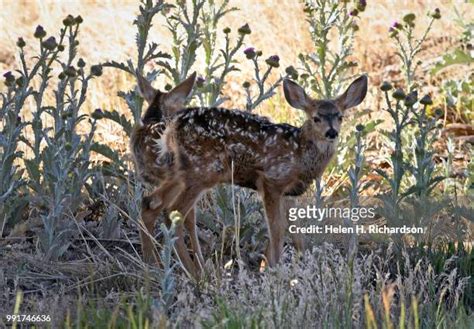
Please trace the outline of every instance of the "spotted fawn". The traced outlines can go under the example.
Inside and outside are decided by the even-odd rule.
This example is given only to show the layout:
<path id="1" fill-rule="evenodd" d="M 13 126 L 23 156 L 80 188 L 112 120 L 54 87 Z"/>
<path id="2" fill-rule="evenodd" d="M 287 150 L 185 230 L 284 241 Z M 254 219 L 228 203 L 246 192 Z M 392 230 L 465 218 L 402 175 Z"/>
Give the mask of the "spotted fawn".
<path id="1" fill-rule="evenodd" d="M 272 123 L 266 118 L 246 112 L 221 108 L 183 107 L 192 90 L 195 78 L 194 74 L 167 93 L 155 89 L 143 78 L 139 77 L 138 82 L 139 89 L 149 105 L 140 124 L 135 127 L 131 139 L 131 146 L 139 176 L 154 188 L 153 192 L 142 199 L 142 215 L 143 226 L 140 231 L 143 255 L 145 262 L 157 262 L 157 254 L 153 244 L 152 234 L 159 213 L 177 210 L 184 216 L 184 222 L 178 225 L 176 231 L 176 249 L 181 262 L 191 275 L 198 277 L 204 262 L 196 231 L 195 204 L 203 193 L 217 184 L 228 183 L 256 190 L 260 195 L 264 205 L 269 236 L 269 245 L 266 256 L 270 267 L 277 263 L 282 252 L 284 233 L 288 224 L 282 212 L 282 197 L 302 195 L 314 179 L 320 177 L 334 154 L 345 110 L 360 104 L 366 96 L 368 80 L 365 74 L 354 80 L 343 94 L 331 100 L 317 100 L 308 96 L 302 87 L 290 80 L 285 80 L 283 84 L 285 98 L 291 106 L 305 112 L 306 120 L 301 127 Z M 189 253 L 184 241 L 184 228 L 188 229 L 193 257 Z"/>

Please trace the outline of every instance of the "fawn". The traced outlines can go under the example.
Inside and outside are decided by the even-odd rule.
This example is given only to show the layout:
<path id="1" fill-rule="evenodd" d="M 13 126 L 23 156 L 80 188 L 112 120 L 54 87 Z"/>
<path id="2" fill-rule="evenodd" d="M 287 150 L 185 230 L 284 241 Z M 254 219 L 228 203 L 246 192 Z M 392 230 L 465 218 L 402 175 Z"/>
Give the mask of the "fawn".
<path id="1" fill-rule="evenodd" d="M 151 262 L 157 260 L 151 236 L 158 216 L 162 211 L 179 210 L 185 219 L 177 228 L 176 251 L 185 268 L 194 276 L 198 276 L 203 259 L 196 231 L 194 206 L 202 193 L 219 183 L 231 183 L 256 190 L 263 200 L 269 236 L 269 246 L 266 257 L 270 266 L 277 264 L 283 248 L 283 240 L 287 222 L 282 213 L 281 200 L 284 195 L 296 196 L 304 193 L 313 180 L 320 177 L 335 152 L 337 139 L 345 110 L 360 104 L 366 96 L 368 80 L 365 74 L 354 80 L 343 94 L 333 100 L 314 100 L 296 82 L 286 79 L 283 84 L 285 98 L 291 106 L 304 111 L 307 118 L 301 128 L 285 124 L 274 124 L 267 119 L 247 112 L 217 108 L 184 108 L 185 102 L 192 90 L 195 78 L 194 74 L 166 94 L 154 89 L 143 77 L 138 79 L 139 89 L 149 105 L 141 124 L 135 127 L 131 140 L 131 147 L 140 177 L 154 187 L 154 192 L 142 199 L 142 220 L 145 227 L 140 230 L 144 261 Z M 189 232 L 194 261 L 190 256 L 184 241 L 184 226 Z"/>

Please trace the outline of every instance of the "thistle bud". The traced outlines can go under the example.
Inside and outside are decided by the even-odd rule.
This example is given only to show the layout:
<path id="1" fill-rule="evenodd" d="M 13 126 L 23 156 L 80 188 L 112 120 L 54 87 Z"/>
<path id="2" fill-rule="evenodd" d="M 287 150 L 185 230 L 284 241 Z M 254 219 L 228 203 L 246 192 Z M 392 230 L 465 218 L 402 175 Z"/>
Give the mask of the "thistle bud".
<path id="1" fill-rule="evenodd" d="M 166 91 L 170 91 L 172 89 L 172 85 L 170 84 L 166 84 L 164 88 L 165 88 Z"/>
<path id="2" fill-rule="evenodd" d="M 256 56 L 262 56 L 263 52 L 261 50 L 257 50 L 259 51 L 256 51 Z"/>
<path id="3" fill-rule="evenodd" d="M 102 70 L 102 66 L 100 65 L 92 65 L 91 68 L 91 73 L 93 76 L 97 76 L 97 77 L 102 75 L 103 71 Z"/>
<path id="4" fill-rule="evenodd" d="M 298 77 L 298 73 L 296 69 L 292 66 L 288 66 L 285 70 L 285 71 L 288 75 L 289 76 L 293 79 L 297 79 Z"/>
<path id="5" fill-rule="evenodd" d="M 349 16 L 353 17 L 357 17 L 359 13 L 358 9 L 355 8 L 349 11 Z"/>
<path id="6" fill-rule="evenodd" d="M 93 112 L 91 116 L 92 116 L 93 119 L 98 120 L 102 119 L 104 116 L 104 115 L 103 111 L 99 108 L 97 109 Z"/>
<path id="7" fill-rule="evenodd" d="M 49 37 L 49 38 L 42 42 L 42 46 L 46 49 L 52 51 L 57 47 L 57 43 L 55 37 L 51 37 L 53 36 Z"/>
<path id="8" fill-rule="evenodd" d="M 58 76 L 59 79 L 62 80 L 66 78 L 66 74 L 65 76 L 64 72 L 61 72 Z"/>
<path id="9" fill-rule="evenodd" d="M 440 10 L 441 9 L 437 8 L 429 15 L 434 19 L 440 19 L 441 17 Z"/>
<path id="10" fill-rule="evenodd" d="M 10 70 L 3 75 L 5 79 L 5 85 L 9 86 L 13 86 L 13 85 L 15 82 L 15 77 Z"/>
<path id="11" fill-rule="evenodd" d="M 250 83 L 247 81 L 246 81 L 241 85 L 246 89 L 248 89 L 250 87 Z"/>
<path id="12" fill-rule="evenodd" d="M 362 132 L 365 128 L 365 126 L 361 124 L 357 124 L 356 127 L 356 131 L 358 132 Z"/>
<path id="13" fill-rule="evenodd" d="M 70 151 L 72 148 L 72 144 L 68 142 L 68 143 L 65 144 L 65 149 L 66 151 Z"/>
<path id="14" fill-rule="evenodd" d="M 380 87 L 381 90 L 384 91 L 388 91 L 392 89 L 393 88 L 391 84 L 389 82 L 385 81 L 384 81 Z"/>
<path id="15" fill-rule="evenodd" d="M 280 57 L 276 55 L 273 55 L 271 56 L 264 61 L 271 67 L 276 68 L 280 66 L 279 63 Z"/>
<path id="16" fill-rule="evenodd" d="M 84 60 L 81 58 L 80 58 L 77 63 L 77 66 L 80 68 L 84 68 L 86 64 Z"/>
<path id="17" fill-rule="evenodd" d="M 408 25 L 412 27 L 414 27 L 414 22 L 416 18 L 415 14 L 411 13 L 409 13 L 403 17 L 403 21 Z"/>
<path id="18" fill-rule="evenodd" d="M 256 53 L 254 48 L 253 47 L 249 47 L 244 50 L 244 54 L 246 55 L 247 59 L 253 59 L 255 57 Z"/>
<path id="19" fill-rule="evenodd" d="M 64 74 L 68 77 L 72 78 L 76 76 L 77 73 L 75 68 L 73 66 L 69 66 L 64 70 Z"/>
<path id="20" fill-rule="evenodd" d="M 64 51 L 65 49 L 64 45 L 60 44 L 59 46 L 58 44 L 58 51 Z"/>
<path id="21" fill-rule="evenodd" d="M 71 26 L 75 24 L 75 20 L 73 16 L 72 15 L 68 15 L 63 21 L 64 26 Z"/>
<path id="22" fill-rule="evenodd" d="M 362 12 L 366 9 L 367 3 L 367 1 L 365 0 L 359 0 L 357 4 L 357 9 L 361 12 Z"/>
<path id="23" fill-rule="evenodd" d="M 402 89 L 398 89 L 394 91 L 392 95 L 395 99 L 400 100 L 405 99 L 406 95 Z"/>
<path id="24" fill-rule="evenodd" d="M 83 19 L 79 14 L 74 20 L 77 25 L 78 23 L 78 25 L 82 23 L 83 21 Z"/>
<path id="25" fill-rule="evenodd" d="M 17 79 L 16 80 L 16 85 L 21 88 L 22 87 L 23 87 L 25 80 L 23 76 L 22 76 Z"/>
<path id="26" fill-rule="evenodd" d="M 18 38 L 16 45 L 20 48 L 21 48 L 25 47 L 26 43 L 22 37 Z"/>
<path id="27" fill-rule="evenodd" d="M 430 96 L 429 95 L 426 95 L 420 100 L 420 104 L 425 105 L 432 105 L 433 103 L 433 102 Z"/>
<path id="28" fill-rule="evenodd" d="M 410 107 L 414 105 L 417 101 L 418 97 L 417 91 L 412 91 L 414 92 L 409 93 L 406 97 L 404 102 L 406 106 Z"/>
<path id="29" fill-rule="evenodd" d="M 360 29 L 357 23 L 354 21 L 352 24 L 352 28 L 354 32 L 358 31 Z"/>
<path id="30" fill-rule="evenodd" d="M 196 80 L 196 85 L 199 89 L 200 88 L 204 85 L 205 79 L 201 77 L 198 77 Z"/>
<path id="31" fill-rule="evenodd" d="M 42 26 L 40 25 L 39 24 L 36 28 L 35 32 L 34 33 L 34 37 L 40 39 L 44 38 L 46 36 L 46 32 Z"/>
<path id="32" fill-rule="evenodd" d="M 225 34 L 229 34 L 231 31 L 232 30 L 228 27 L 227 27 L 223 29 L 223 33 Z"/>
<path id="33" fill-rule="evenodd" d="M 242 35 L 246 35 L 251 34 L 251 30 L 248 24 L 246 24 L 242 26 L 238 29 L 238 33 Z"/>

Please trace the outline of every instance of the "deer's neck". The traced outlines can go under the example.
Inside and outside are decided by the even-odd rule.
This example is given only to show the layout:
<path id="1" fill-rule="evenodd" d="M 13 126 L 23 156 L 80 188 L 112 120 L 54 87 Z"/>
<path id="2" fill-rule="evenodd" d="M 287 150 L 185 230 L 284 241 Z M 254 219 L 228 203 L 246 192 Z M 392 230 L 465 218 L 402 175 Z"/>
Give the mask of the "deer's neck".
<path id="1" fill-rule="evenodd" d="M 307 125 L 303 125 L 301 129 L 300 144 L 303 169 L 302 177 L 305 180 L 312 180 L 321 177 L 321 176 L 335 153 L 337 144 L 336 142 L 329 142 L 317 132 L 313 131 L 311 126 Z"/>

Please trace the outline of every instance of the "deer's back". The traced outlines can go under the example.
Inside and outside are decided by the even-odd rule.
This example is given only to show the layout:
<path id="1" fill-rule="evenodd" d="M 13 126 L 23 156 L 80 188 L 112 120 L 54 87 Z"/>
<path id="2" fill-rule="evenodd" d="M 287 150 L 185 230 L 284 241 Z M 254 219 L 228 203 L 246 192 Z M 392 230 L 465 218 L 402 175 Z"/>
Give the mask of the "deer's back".
<path id="1" fill-rule="evenodd" d="M 177 113 L 169 122 L 141 127 L 135 134 L 135 141 L 132 140 L 132 146 L 138 166 L 142 168 L 142 177 L 149 180 L 158 180 L 169 172 L 180 172 L 191 179 L 211 186 L 217 183 L 228 182 L 255 189 L 259 177 L 274 181 L 283 186 L 291 183 L 301 170 L 299 162 L 300 152 L 298 141 L 300 129 L 286 124 L 273 124 L 268 119 L 245 112 L 218 108 L 188 108 Z"/>

